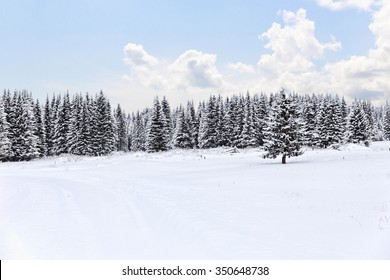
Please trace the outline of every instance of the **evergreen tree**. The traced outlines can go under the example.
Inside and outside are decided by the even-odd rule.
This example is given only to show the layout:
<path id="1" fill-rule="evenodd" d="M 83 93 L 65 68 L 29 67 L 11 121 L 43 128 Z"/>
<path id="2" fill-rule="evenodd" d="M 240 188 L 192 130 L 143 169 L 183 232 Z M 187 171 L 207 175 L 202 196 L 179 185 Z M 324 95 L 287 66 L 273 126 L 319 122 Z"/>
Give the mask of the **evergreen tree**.
<path id="1" fill-rule="evenodd" d="M 301 136 L 296 105 L 290 100 L 292 99 L 287 97 L 283 89 L 272 104 L 266 136 L 264 145 L 264 149 L 267 153 L 263 156 L 266 158 L 275 158 L 279 155 L 282 155 L 282 163 L 285 164 L 287 157 L 298 156 L 302 154 L 301 145 Z"/>
<path id="2" fill-rule="evenodd" d="M 387 101 L 384 111 L 384 126 L 383 131 L 384 129 L 384 135 L 385 139 L 390 140 L 390 107 Z"/>
<path id="3" fill-rule="evenodd" d="M 234 138 L 234 121 L 232 117 L 233 112 L 234 110 L 234 106 L 232 102 L 231 102 L 228 97 L 225 102 L 225 111 L 223 117 L 223 122 L 222 120 L 223 125 L 222 129 L 222 133 L 220 137 L 220 142 L 222 146 L 233 146 Z"/>
<path id="4" fill-rule="evenodd" d="M 202 116 L 200 124 L 199 133 L 199 148 L 213 148 L 217 146 L 217 122 L 218 118 L 217 113 L 216 99 L 215 96 L 210 96 L 209 101 L 206 106 L 207 106 L 201 114 Z"/>
<path id="5" fill-rule="evenodd" d="M 52 155 L 53 147 L 53 137 L 54 133 L 52 130 L 54 126 L 53 124 L 51 108 L 49 100 L 49 97 L 47 97 L 44 109 L 44 117 L 43 115 L 44 121 L 44 126 L 45 136 L 44 140 L 45 140 L 44 144 L 45 148 L 45 155 L 48 156 Z"/>
<path id="6" fill-rule="evenodd" d="M 146 148 L 148 152 L 153 152 L 164 151 L 168 149 L 168 144 L 166 140 L 168 138 L 166 134 L 167 133 L 165 120 L 164 113 L 161 108 L 160 103 L 157 96 L 154 100 L 153 108 L 150 120 L 149 128 L 147 134 L 147 143 Z"/>
<path id="7" fill-rule="evenodd" d="M 185 148 L 185 149 L 193 147 L 193 143 L 191 137 L 189 125 L 189 121 L 185 115 L 184 110 L 185 109 L 180 108 L 178 114 L 177 114 L 175 130 L 173 137 L 173 143 L 174 147 L 181 148 Z"/>
<path id="8" fill-rule="evenodd" d="M 240 143 L 239 147 L 245 148 L 246 147 L 255 147 L 256 145 L 255 128 L 254 126 L 253 115 L 254 108 L 248 91 L 245 101 L 244 114 L 244 123 L 243 128 L 241 132 L 240 139 Z"/>
<path id="9" fill-rule="evenodd" d="M 69 141 L 68 142 L 69 131 L 71 119 L 71 113 L 69 93 L 65 93 L 62 104 L 58 106 L 58 112 L 55 125 L 54 136 L 54 154 L 59 155 L 64 153 L 68 153 L 68 149 L 69 149 L 68 145 Z"/>
<path id="10" fill-rule="evenodd" d="M 265 137 L 264 134 L 265 129 L 267 125 L 268 108 L 268 104 L 267 97 L 264 93 L 259 96 L 261 97 L 255 96 L 253 103 L 254 102 L 253 116 L 254 126 L 254 134 L 256 141 L 256 146 L 263 146 Z"/>
<path id="11" fill-rule="evenodd" d="M 2 98 L 0 98 L 0 161 L 6 161 L 12 158 L 12 151 L 11 142 L 9 138 L 9 126 L 4 106 L 4 102 Z"/>
<path id="12" fill-rule="evenodd" d="M 341 143 L 343 138 L 343 122 L 342 117 L 341 104 L 337 98 L 333 99 L 329 96 L 326 96 L 322 101 L 320 108 L 319 108 L 317 129 L 319 138 L 318 143 L 320 148 L 326 148 L 333 145 L 337 145 Z"/>
<path id="13" fill-rule="evenodd" d="M 188 120 L 189 132 L 191 139 L 192 144 L 192 148 L 194 148 L 198 147 L 198 139 L 199 125 L 199 121 L 198 121 L 194 106 L 194 104 L 192 101 L 188 101 L 190 102 L 187 102 L 187 110 Z"/>
<path id="14" fill-rule="evenodd" d="M 369 122 L 366 115 L 361 102 L 356 100 L 355 100 L 351 108 L 350 113 L 348 117 L 347 132 L 347 138 L 348 142 L 357 143 L 361 142 L 368 146 L 369 144 L 370 135 Z"/>
<path id="15" fill-rule="evenodd" d="M 35 134 L 37 137 L 37 141 L 38 153 L 39 157 L 43 157 L 46 153 L 45 142 L 45 138 L 44 123 L 42 117 L 42 110 L 38 99 L 34 107 L 34 113 L 36 124 L 36 129 Z"/>
<path id="16" fill-rule="evenodd" d="M 96 109 L 95 113 L 96 123 L 95 128 L 96 130 L 94 142 L 95 142 L 95 147 L 94 151 L 95 155 L 105 155 L 110 153 L 114 151 L 116 147 L 115 145 L 116 139 L 114 122 L 113 118 L 111 114 L 111 107 L 109 101 L 105 97 L 102 90 L 96 98 Z"/>
<path id="17" fill-rule="evenodd" d="M 82 151 L 83 143 L 82 138 L 83 116 L 83 99 L 81 95 L 77 94 L 73 99 L 71 106 L 71 111 L 70 124 L 68 138 L 69 143 L 68 144 L 69 150 L 68 148 L 69 153 L 77 155 L 83 155 Z"/>
<path id="18" fill-rule="evenodd" d="M 165 130 L 163 134 L 164 138 L 165 146 L 169 149 L 170 149 L 172 145 L 173 127 L 173 121 L 172 119 L 170 106 L 165 96 L 164 96 L 161 102 L 162 118 L 161 120 Z"/>
<path id="19" fill-rule="evenodd" d="M 118 104 L 117 108 L 115 112 L 115 116 L 117 129 L 117 140 L 118 138 L 117 145 L 117 150 L 119 151 L 128 152 L 128 139 L 125 114 L 122 110 L 120 105 Z"/>
<path id="20" fill-rule="evenodd" d="M 137 112 L 133 118 L 132 126 L 131 139 L 131 150 L 134 151 L 142 151 L 146 150 L 146 144 L 145 146 L 146 140 L 146 123 L 147 123 L 144 119 L 142 114 L 138 111 Z"/>

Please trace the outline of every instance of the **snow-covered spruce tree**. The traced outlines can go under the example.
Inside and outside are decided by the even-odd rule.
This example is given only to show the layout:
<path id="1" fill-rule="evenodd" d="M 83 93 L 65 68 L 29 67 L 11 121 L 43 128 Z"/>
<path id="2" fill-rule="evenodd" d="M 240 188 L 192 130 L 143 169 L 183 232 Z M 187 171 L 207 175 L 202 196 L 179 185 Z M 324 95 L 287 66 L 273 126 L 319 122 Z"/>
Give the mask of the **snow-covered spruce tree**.
<path id="1" fill-rule="evenodd" d="M 220 142 L 222 146 L 229 146 L 227 147 L 233 146 L 234 136 L 234 122 L 232 116 L 234 110 L 234 106 L 228 97 L 225 101 L 225 110 L 223 118 L 223 122 L 222 133 L 220 137 Z"/>
<path id="2" fill-rule="evenodd" d="M 111 106 L 101 90 L 96 99 L 96 108 L 95 115 L 96 121 L 95 132 L 95 155 L 106 155 L 116 150 L 116 139 L 114 121 L 111 112 Z"/>
<path id="3" fill-rule="evenodd" d="M 176 124 L 174 133 L 173 138 L 173 145 L 174 147 L 187 149 L 193 148 L 193 142 L 191 138 L 189 123 L 189 119 L 188 118 L 185 114 L 184 109 L 180 107 L 176 118 Z"/>
<path id="4" fill-rule="evenodd" d="M 144 151 L 146 148 L 146 123 L 143 117 L 143 116 L 145 116 L 138 111 L 137 112 L 133 117 L 131 129 L 131 150 L 134 151 Z"/>
<path id="5" fill-rule="evenodd" d="M 8 124 L 6 115 L 4 107 L 4 103 L 3 98 L 0 98 L 0 161 L 6 161 L 12 158 L 12 151 L 11 142 L 9 138 L 9 124 Z"/>
<path id="6" fill-rule="evenodd" d="M 384 106 L 380 106 L 382 107 L 373 107 L 373 121 L 372 140 L 375 141 L 383 141 L 384 139 Z"/>
<path id="7" fill-rule="evenodd" d="M 311 147 L 320 147 L 319 140 L 320 140 L 317 122 L 318 121 L 317 114 L 319 110 L 319 102 L 317 96 L 313 94 L 311 97 L 306 95 L 303 102 L 302 110 L 301 114 L 303 123 L 302 134 L 303 138 L 302 139 L 304 145 Z"/>
<path id="8" fill-rule="evenodd" d="M 95 147 L 95 128 L 96 120 L 94 116 L 94 103 L 90 96 L 86 93 L 85 99 L 83 103 L 82 115 L 81 132 L 79 138 L 79 151 L 81 155 L 86 155 L 91 156 L 95 155 L 96 148 Z"/>
<path id="9" fill-rule="evenodd" d="M 172 146 L 173 128 L 173 121 L 172 119 L 170 106 L 168 101 L 164 95 L 161 104 L 162 116 L 162 120 L 164 127 L 165 132 L 163 134 L 165 139 L 164 140 L 169 150 Z"/>
<path id="10" fill-rule="evenodd" d="M 38 140 L 37 143 L 39 157 L 43 157 L 46 153 L 45 142 L 45 136 L 44 125 L 42 115 L 42 109 L 40 105 L 39 100 L 37 100 L 34 106 L 34 114 L 36 123 L 36 127 L 35 134 L 36 135 Z"/>
<path id="11" fill-rule="evenodd" d="M 164 151 L 168 150 L 168 145 L 167 140 L 169 137 L 165 134 L 167 133 L 165 120 L 166 120 L 159 101 L 157 96 L 154 100 L 153 108 L 151 116 L 148 127 L 146 143 L 146 150 L 149 152 L 153 152 Z"/>
<path id="12" fill-rule="evenodd" d="M 241 138 L 245 120 L 245 101 L 243 95 L 238 95 L 240 96 L 236 96 L 236 98 L 232 98 L 232 101 L 235 103 L 234 108 L 233 114 L 234 126 L 234 136 L 233 145 L 237 147 L 242 147 L 242 140 Z"/>
<path id="13" fill-rule="evenodd" d="M 49 99 L 47 95 L 45 106 L 44 105 L 43 119 L 45 135 L 45 140 L 44 144 L 45 148 L 45 155 L 48 156 L 52 155 L 53 147 L 53 136 L 54 134 L 52 130 L 54 126 L 52 123 L 53 122 L 52 118 L 51 107 Z"/>
<path id="14" fill-rule="evenodd" d="M 267 124 L 266 122 L 268 113 L 268 103 L 267 96 L 263 93 L 259 96 L 255 95 L 253 102 L 254 102 L 254 112 L 253 110 L 254 118 L 254 132 L 257 146 L 263 146 L 264 142 L 264 131 Z"/>
<path id="15" fill-rule="evenodd" d="M 199 135 L 199 148 L 213 148 L 217 146 L 217 111 L 216 100 L 215 96 L 210 96 L 206 109 L 201 113 L 202 117 L 200 122 Z"/>
<path id="16" fill-rule="evenodd" d="M 12 156 L 9 160 L 16 161 L 30 160 L 39 156 L 37 144 L 38 142 L 38 138 L 35 134 L 36 128 L 36 124 L 33 109 L 33 101 L 31 95 L 26 92 L 27 91 L 19 92 L 15 91 L 12 101 L 10 116 L 10 138 L 12 146 Z"/>
<path id="17" fill-rule="evenodd" d="M 333 145 L 338 145 L 342 143 L 343 137 L 343 121 L 342 117 L 341 104 L 338 98 L 333 98 L 329 95 L 323 99 L 319 108 L 317 123 L 317 129 L 319 138 L 318 140 L 318 144 L 320 148 L 326 148 Z"/>
<path id="18" fill-rule="evenodd" d="M 71 105 L 71 114 L 69 131 L 68 138 L 69 143 L 68 144 L 69 149 L 69 153 L 77 155 L 82 155 L 82 134 L 83 112 L 83 99 L 80 94 L 76 94 L 73 99 Z"/>
<path id="19" fill-rule="evenodd" d="M 52 141 L 52 145 L 53 143 L 51 150 L 48 151 L 49 155 L 57 155 L 58 148 L 57 145 L 59 142 L 57 138 L 58 136 L 59 138 L 60 134 L 58 134 L 58 126 L 59 122 L 61 105 L 62 99 L 61 95 L 55 96 L 57 95 L 53 95 L 50 111 L 51 113 L 51 117 L 52 123 L 51 121 L 52 128 L 51 126 L 52 137 L 51 135 Z"/>
<path id="20" fill-rule="evenodd" d="M 346 138 L 348 142 L 355 143 L 363 143 L 367 146 L 369 145 L 370 137 L 370 126 L 361 101 L 355 100 L 352 105 L 349 116 L 348 115 L 347 127 Z"/>
<path id="21" fill-rule="evenodd" d="M 57 156 L 64 153 L 68 153 L 68 143 L 69 129 L 71 120 L 71 116 L 70 99 L 68 91 L 64 96 L 61 106 L 60 104 L 59 106 L 55 125 L 54 136 L 54 148 L 55 146 L 54 152 Z"/>
<path id="22" fill-rule="evenodd" d="M 383 128 L 384 132 L 384 136 L 386 140 L 390 140 L 390 106 L 387 101 L 385 108 L 384 106 L 384 126 Z"/>
<path id="23" fill-rule="evenodd" d="M 198 147 L 198 141 L 199 125 L 199 121 L 196 114 L 193 101 L 189 101 L 188 103 L 187 101 L 187 106 L 186 111 L 188 118 L 189 124 L 188 122 L 189 128 L 189 130 L 192 144 L 192 148 L 194 148 Z"/>
<path id="24" fill-rule="evenodd" d="M 240 143 L 239 147 L 245 148 L 248 147 L 255 147 L 256 145 L 255 129 L 254 124 L 253 117 L 254 107 L 248 91 L 246 98 L 245 97 L 244 116 L 244 122 L 240 137 Z"/>
<path id="25" fill-rule="evenodd" d="M 286 158 L 296 156 L 303 154 L 301 147 L 301 138 L 300 123 L 298 117 L 298 111 L 296 107 L 297 105 L 292 102 L 291 98 L 287 97 L 284 90 L 281 90 L 279 94 L 275 96 L 275 100 L 272 104 L 268 121 L 268 125 L 265 132 L 265 142 L 263 146 L 266 153 L 263 158 L 275 158 L 279 155 L 282 155 L 282 164 L 286 164 Z"/>
<path id="26" fill-rule="evenodd" d="M 119 103 L 115 111 L 115 116 L 117 131 L 117 137 L 116 135 L 117 141 L 117 145 L 116 149 L 119 151 L 128 152 L 128 136 L 126 122 L 126 118 L 125 114 L 122 110 L 120 105 Z"/>

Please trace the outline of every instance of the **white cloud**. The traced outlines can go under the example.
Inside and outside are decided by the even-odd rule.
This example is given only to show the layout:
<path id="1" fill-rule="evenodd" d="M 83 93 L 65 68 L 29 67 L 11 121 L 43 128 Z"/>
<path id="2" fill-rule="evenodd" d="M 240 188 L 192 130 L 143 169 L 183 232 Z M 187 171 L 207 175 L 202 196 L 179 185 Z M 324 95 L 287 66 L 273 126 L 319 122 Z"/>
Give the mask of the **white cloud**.
<path id="1" fill-rule="evenodd" d="M 376 6 L 380 5 L 381 0 L 317 0 L 317 2 L 320 6 L 329 8 L 333 10 L 340 10 L 348 8 L 356 8 L 369 11 L 370 10 Z"/>
<path id="2" fill-rule="evenodd" d="M 168 67 L 175 81 L 175 84 L 180 88 L 194 87 L 195 88 L 220 88 L 223 84 L 222 76 L 219 72 L 216 67 L 216 55 L 212 54 L 205 54 L 199 51 L 193 50 L 189 50 L 184 53 L 175 61 Z"/>
<path id="3" fill-rule="evenodd" d="M 315 36 L 315 25 L 313 21 L 306 18 L 306 10 L 300 9 L 295 13 L 287 11 L 280 11 L 284 22 L 284 27 L 277 23 L 273 23 L 271 27 L 259 37 L 268 41 L 264 48 L 271 50 L 271 54 L 262 55 L 257 64 L 262 75 L 262 84 L 265 84 L 264 77 L 274 82 L 283 78 L 286 83 L 287 75 L 291 82 L 295 83 L 305 76 L 316 71 L 314 62 L 323 56 L 326 50 L 330 50 L 335 51 L 341 48 L 341 43 L 332 38 L 332 41 L 327 43 L 320 43 Z M 294 78 L 299 75 L 298 79 Z M 305 86 L 308 83 L 304 82 Z M 295 85 L 300 87 L 301 85 Z"/>
<path id="4" fill-rule="evenodd" d="M 175 60 L 165 61 L 148 54 L 141 45 L 127 44 L 124 49 L 125 57 L 124 62 L 131 67 L 131 72 L 123 76 L 123 81 L 130 83 L 137 89 L 143 88 L 144 92 L 159 93 L 169 96 L 172 100 L 181 98 L 194 99 L 206 98 L 211 93 L 235 93 L 248 91 L 255 92 L 274 92 L 283 87 L 289 90 L 304 93 L 337 93 L 351 97 L 378 99 L 390 98 L 390 83 L 388 79 L 390 75 L 390 25 L 386 23 L 390 17 L 390 1 L 383 0 L 379 6 L 378 1 L 368 1 L 372 4 L 363 5 L 361 1 L 319 1 L 322 6 L 365 9 L 372 17 L 372 21 L 369 27 L 375 38 L 375 48 L 369 50 L 365 56 L 355 56 L 319 67 L 316 61 L 324 59 L 327 51 L 338 51 L 342 46 L 332 35 L 328 42 L 320 42 L 315 35 L 315 22 L 307 18 L 306 10 L 300 8 L 297 12 L 285 11 L 279 11 L 283 23 L 273 23 L 270 28 L 260 35 L 260 39 L 266 42 L 264 46 L 269 53 L 261 55 L 257 64 L 251 65 L 240 62 L 227 63 L 221 72 L 217 67 L 217 55 L 194 50 L 189 50 L 180 55 Z M 374 6 L 376 10 L 369 10 Z"/>
<path id="5" fill-rule="evenodd" d="M 241 62 L 238 62 L 234 63 L 228 63 L 227 68 L 228 66 L 228 69 L 238 72 L 238 73 L 251 74 L 255 73 L 256 71 L 253 65 L 251 65 L 245 64 Z"/>
<path id="6" fill-rule="evenodd" d="M 369 27 L 375 38 L 375 48 L 368 51 L 367 55 L 363 56 L 353 56 L 348 59 L 342 60 L 336 63 L 326 65 L 325 69 L 331 77 L 331 83 L 337 88 L 343 90 L 353 96 L 358 96 L 363 94 L 367 98 L 371 92 L 373 99 L 385 98 L 390 98 L 390 83 L 388 77 L 390 77 L 390 26 L 387 21 L 390 17 L 390 2 L 384 1 L 377 11 L 372 12 L 372 21 Z"/>
<path id="7" fill-rule="evenodd" d="M 218 70 L 216 66 L 216 60 L 217 58 L 215 54 L 210 54 L 195 50 L 189 50 L 180 55 L 176 60 L 170 62 L 161 60 L 156 58 L 145 51 L 142 45 L 130 43 L 124 47 L 124 62 L 131 67 L 131 73 L 122 76 L 123 80 L 138 84 L 154 90 L 169 92 L 173 91 L 196 92 L 203 92 L 207 91 L 209 95 L 210 90 L 219 91 L 226 89 L 229 85 L 223 80 L 222 75 Z"/>
<path id="8" fill-rule="evenodd" d="M 144 49 L 142 45 L 132 44 L 134 43 L 128 43 L 124 48 L 124 52 L 125 56 L 124 60 L 125 64 L 131 65 L 134 66 L 142 67 L 146 66 L 147 67 L 151 67 L 156 65 L 160 62 L 156 58 L 148 54 Z"/>

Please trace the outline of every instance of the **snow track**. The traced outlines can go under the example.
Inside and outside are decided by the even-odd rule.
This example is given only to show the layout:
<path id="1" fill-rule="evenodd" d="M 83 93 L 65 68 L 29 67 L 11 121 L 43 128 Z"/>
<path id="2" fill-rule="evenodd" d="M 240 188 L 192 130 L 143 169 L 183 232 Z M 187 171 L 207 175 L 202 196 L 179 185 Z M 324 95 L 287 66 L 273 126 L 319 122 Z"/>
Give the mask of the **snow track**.
<path id="1" fill-rule="evenodd" d="M 259 150 L 254 149 L 231 155 L 222 149 L 202 151 L 173 151 L 155 154 L 135 153 L 96 158 L 67 156 L 33 161 L 26 163 L 0 163 L 0 259 L 379 259 L 390 259 L 390 161 L 389 142 L 381 142 L 369 148 L 349 144 L 341 150 L 307 151 L 303 156 L 292 159 L 282 166 L 279 161 L 261 159 Z"/>

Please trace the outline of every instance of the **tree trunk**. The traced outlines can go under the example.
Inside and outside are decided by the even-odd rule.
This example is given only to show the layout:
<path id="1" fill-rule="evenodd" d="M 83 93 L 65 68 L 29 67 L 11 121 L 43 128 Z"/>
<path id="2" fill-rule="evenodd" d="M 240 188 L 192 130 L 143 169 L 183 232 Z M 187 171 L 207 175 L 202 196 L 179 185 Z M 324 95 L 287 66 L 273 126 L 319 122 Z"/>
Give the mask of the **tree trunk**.
<path id="1" fill-rule="evenodd" d="M 283 154 L 282 159 L 282 164 L 286 164 L 286 156 L 287 155 Z"/>

